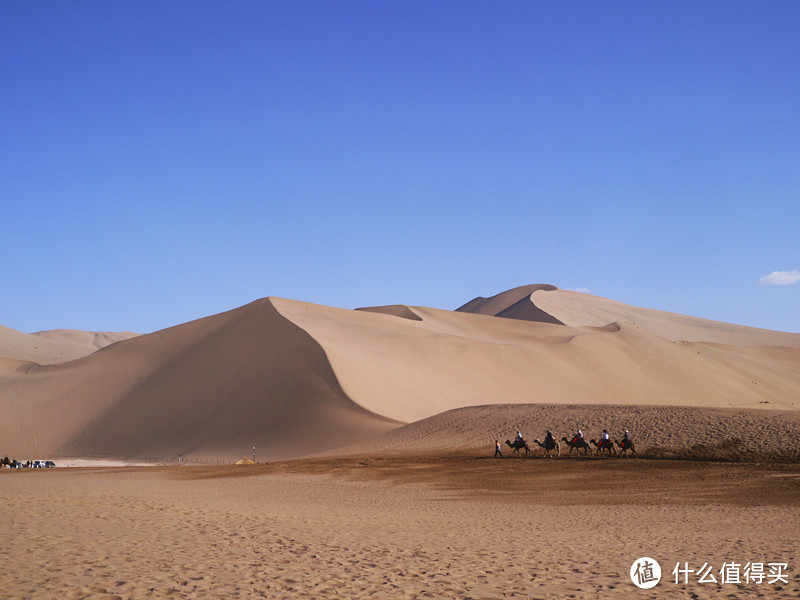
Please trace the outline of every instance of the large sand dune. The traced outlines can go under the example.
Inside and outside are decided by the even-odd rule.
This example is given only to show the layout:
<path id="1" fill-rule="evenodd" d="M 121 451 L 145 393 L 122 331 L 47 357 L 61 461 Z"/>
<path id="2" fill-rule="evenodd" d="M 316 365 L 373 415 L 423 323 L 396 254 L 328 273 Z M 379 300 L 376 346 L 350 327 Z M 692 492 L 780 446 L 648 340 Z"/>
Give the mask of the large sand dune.
<path id="1" fill-rule="evenodd" d="M 299 328 L 280 316 L 269 300 L 261 300 L 238 309 L 116 344 L 77 361 L 49 366 L 21 363 L 16 372 L 0 379 L 0 397 L 3 413 L 12 417 L 0 423 L 0 436 L 5 452 L 17 455 L 112 456 L 174 460 L 179 455 L 228 458 L 249 454 L 254 444 L 258 456 L 283 457 L 313 452 L 386 431 L 397 425 L 387 418 L 369 413 L 345 396 L 319 345 Z"/>
<path id="2" fill-rule="evenodd" d="M 600 326 L 567 326 L 418 307 L 409 308 L 421 321 L 385 314 L 356 312 L 284 300 L 275 300 L 279 312 L 303 328 L 322 345 L 348 397 L 370 410 L 409 423 L 453 408 L 502 403 L 607 404 L 799 409 L 800 403 L 800 335 L 745 330 L 737 334 L 744 341 L 774 343 L 768 346 L 737 346 L 701 341 L 673 341 L 631 322 L 617 321 Z M 699 325 L 691 333 L 686 325 L 680 336 L 703 340 L 702 320 Z M 670 315 L 655 314 L 650 318 L 668 330 Z"/>
<path id="3" fill-rule="evenodd" d="M 372 439 L 401 425 L 470 406 L 543 404 L 552 407 L 596 407 L 693 407 L 762 412 L 780 426 L 785 411 L 800 411 L 800 335 L 767 331 L 626 306 L 609 300 L 539 285 L 517 288 L 487 299 L 478 297 L 457 311 L 401 306 L 347 310 L 276 298 L 262 299 L 239 309 L 116 343 L 73 362 L 45 365 L 18 354 L 0 361 L 0 408 L 7 418 L 0 422 L 0 452 L 24 457 L 61 456 L 97 456 L 168 460 L 184 457 L 229 460 L 249 453 L 254 444 L 259 459 L 306 455 Z M 706 421 L 683 418 L 680 426 L 699 431 Z M 498 433 L 476 420 L 475 428 L 491 436 Z M 475 434 L 453 444 L 474 445 Z"/>

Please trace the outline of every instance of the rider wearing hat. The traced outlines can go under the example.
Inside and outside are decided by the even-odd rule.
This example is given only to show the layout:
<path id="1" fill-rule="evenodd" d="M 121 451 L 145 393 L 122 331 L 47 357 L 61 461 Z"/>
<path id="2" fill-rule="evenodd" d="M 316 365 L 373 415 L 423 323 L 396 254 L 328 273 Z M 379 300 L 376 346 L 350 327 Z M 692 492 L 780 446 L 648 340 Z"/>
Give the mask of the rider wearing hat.
<path id="1" fill-rule="evenodd" d="M 623 437 L 621 442 L 623 449 L 630 446 L 631 441 L 630 434 L 628 429 L 625 429 Z"/>
<path id="2" fill-rule="evenodd" d="M 580 441 L 584 441 L 584 435 L 581 429 L 578 429 L 572 440 L 573 444 L 578 442 Z"/>

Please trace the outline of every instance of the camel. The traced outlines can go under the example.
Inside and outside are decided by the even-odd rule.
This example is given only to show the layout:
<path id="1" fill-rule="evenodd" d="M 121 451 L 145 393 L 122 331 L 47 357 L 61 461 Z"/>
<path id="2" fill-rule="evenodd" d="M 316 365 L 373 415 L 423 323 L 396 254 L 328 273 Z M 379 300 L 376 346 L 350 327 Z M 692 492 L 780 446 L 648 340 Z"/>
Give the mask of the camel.
<path id="1" fill-rule="evenodd" d="M 571 455 L 572 450 L 576 449 L 579 454 L 580 449 L 584 449 L 585 455 L 589 453 L 590 448 L 589 443 L 583 439 L 579 439 L 575 442 L 568 440 L 564 437 L 562 437 L 562 441 L 566 443 L 570 448 L 568 455 Z"/>
<path id="2" fill-rule="evenodd" d="M 593 439 L 591 439 L 589 444 L 596 446 L 596 454 L 604 454 L 606 450 L 611 457 L 612 451 L 615 456 L 617 453 L 611 440 L 602 440 L 600 443 Z"/>
<path id="3" fill-rule="evenodd" d="M 522 448 L 524 448 L 526 455 L 529 455 L 531 452 L 530 448 L 527 443 L 523 440 L 516 440 L 512 443 L 511 441 L 507 440 L 504 442 L 510 447 L 514 449 L 513 454 L 516 454 Z"/>
<path id="4" fill-rule="evenodd" d="M 559 443 L 555 439 L 551 439 L 551 441 L 541 442 L 538 438 L 533 441 L 540 447 L 545 450 L 545 456 L 552 457 L 550 451 L 555 449 L 557 455 L 560 456 L 560 447 Z"/>
<path id="5" fill-rule="evenodd" d="M 635 445 L 631 439 L 626 443 L 621 442 L 617 440 L 613 442 L 621 448 L 620 454 L 626 458 L 628 457 L 627 453 L 629 449 L 633 457 L 638 458 L 635 448 Z"/>

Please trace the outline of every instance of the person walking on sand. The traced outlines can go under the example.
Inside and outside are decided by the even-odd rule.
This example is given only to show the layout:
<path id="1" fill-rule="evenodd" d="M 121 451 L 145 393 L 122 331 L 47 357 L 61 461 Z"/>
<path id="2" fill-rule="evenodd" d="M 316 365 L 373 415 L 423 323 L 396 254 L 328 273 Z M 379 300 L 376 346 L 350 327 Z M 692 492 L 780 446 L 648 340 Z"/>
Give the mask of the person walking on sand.
<path id="1" fill-rule="evenodd" d="M 495 445 L 495 453 L 494 457 L 499 457 L 503 458 L 501 447 L 499 440 L 496 440 Z"/>

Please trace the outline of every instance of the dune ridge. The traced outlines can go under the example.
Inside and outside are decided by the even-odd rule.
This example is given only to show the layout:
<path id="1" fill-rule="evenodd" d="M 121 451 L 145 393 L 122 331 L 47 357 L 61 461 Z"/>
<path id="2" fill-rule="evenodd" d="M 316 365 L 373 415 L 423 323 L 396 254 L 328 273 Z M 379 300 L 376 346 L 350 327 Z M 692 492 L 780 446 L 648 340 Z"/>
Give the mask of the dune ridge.
<path id="1" fill-rule="evenodd" d="M 404 305 L 388 305 L 390 306 L 364 307 L 354 309 L 360 311 L 371 312 L 390 315 L 416 321 L 421 321 L 422 319 L 411 307 Z"/>
<path id="2" fill-rule="evenodd" d="M 657 310 L 630 306 L 614 300 L 577 292 L 554 289 L 550 290 L 537 290 L 531 293 L 531 302 L 541 310 L 569 326 L 600 326 L 617 321 L 626 321 L 671 341 L 707 342 L 743 346 L 777 346 L 800 347 L 800 334 L 780 332 L 733 324 Z"/>
<path id="3" fill-rule="evenodd" d="M 559 288 L 548 284 L 532 284 L 511 289 L 488 298 L 478 297 L 455 310 L 461 312 L 548 323 L 563 324 L 560 320 L 538 307 L 531 299 L 533 294 L 538 291 L 554 291 Z"/>
<path id="4" fill-rule="evenodd" d="M 304 332 L 277 314 L 270 299 L 261 300 L 235 310 L 118 343 L 72 363 L 38 367 L 0 379 L 0 405 L 7 414 L 17 414 L 16 422 L 0 422 L 0 438 L 6 442 L 6 452 L 70 456 L 146 456 L 172 460 L 179 456 L 240 457 L 254 445 L 262 457 L 282 458 L 320 450 L 386 431 L 398 425 L 389 419 L 372 414 L 350 401 L 342 392 L 320 348 Z"/>
<path id="5" fill-rule="evenodd" d="M 361 313 L 286 300 L 276 300 L 276 309 L 320 342 L 347 396 L 371 411 L 409 423 L 454 408 L 492 403 L 616 404 L 798 409 L 800 351 L 793 347 L 766 348 L 763 352 L 717 344 L 672 342 L 627 322 L 614 323 L 601 327 L 572 327 L 413 307 L 423 321 L 413 322 L 377 314 Z"/>

